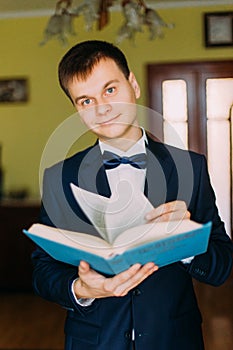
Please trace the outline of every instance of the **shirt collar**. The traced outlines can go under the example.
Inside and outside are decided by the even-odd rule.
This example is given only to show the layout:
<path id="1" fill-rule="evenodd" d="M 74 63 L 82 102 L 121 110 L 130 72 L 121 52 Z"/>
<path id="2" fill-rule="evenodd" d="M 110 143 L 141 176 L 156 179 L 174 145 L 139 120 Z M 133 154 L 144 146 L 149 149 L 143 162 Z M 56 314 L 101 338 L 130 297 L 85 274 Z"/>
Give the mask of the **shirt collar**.
<path id="1" fill-rule="evenodd" d="M 109 151 L 114 153 L 120 156 L 131 156 L 138 153 L 146 153 L 146 144 L 148 144 L 148 141 L 147 136 L 145 132 L 145 129 L 141 127 L 142 133 L 142 137 L 129 149 L 125 152 L 106 143 L 99 140 L 99 144 L 102 155 L 104 151 Z"/>

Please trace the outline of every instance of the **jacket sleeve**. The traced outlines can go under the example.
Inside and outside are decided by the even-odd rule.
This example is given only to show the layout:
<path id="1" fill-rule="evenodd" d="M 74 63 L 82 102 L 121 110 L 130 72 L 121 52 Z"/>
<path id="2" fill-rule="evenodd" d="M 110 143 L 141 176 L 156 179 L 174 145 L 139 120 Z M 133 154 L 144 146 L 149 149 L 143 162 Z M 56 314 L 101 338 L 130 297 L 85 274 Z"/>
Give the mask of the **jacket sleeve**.
<path id="1" fill-rule="evenodd" d="M 207 252 L 203 254 L 196 256 L 187 268 L 189 273 L 195 278 L 200 281 L 216 286 L 220 285 L 225 282 L 230 274 L 232 267 L 232 260 L 233 244 L 230 238 L 226 233 L 224 226 L 224 224 L 219 217 L 218 210 L 215 203 L 215 195 L 211 185 L 207 167 L 205 156 L 196 156 L 193 161 L 194 173 L 194 185 L 195 193 L 193 194 L 193 198 L 190 204 L 191 219 L 201 223 L 212 221 L 212 229 Z"/>
<path id="2" fill-rule="evenodd" d="M 73 296 L 71 287 L 73 280 L 78 277 L 78 267 L 63 263 L 56 260 L 47 254 L 44 250 L 39 247 L 38 246 L 32 254 L 33 272 L 32 282 L 35 293 L 48 300 L 56 303 L 67 309 L 75 309 L 83 313 L 87 312 L 92 306 L 89 306 L 84 308 L 76 303 L 74 296 Z M 54 181 L 50 180 L 55 178 L 49 174 L 51 172 L 46 170 L 45 173 L 43 183 L 43 194 L 42 203 L 45 198 L 45 196 L 49 196 L 49 206 L 53 206 L 52 211 L 56 212 L 56 223 L 57 225 L 58 220 L 61 222 L 65 220 L 63 216 L 62 208 L 57 196 L 56 189 L 56 183 L 54 186 Z M 48 215 L 44 205 L 42 204 L 40 215 L 40 223 L 51 226 L 55 226 L 53 220 L 51 220 L 51 215 Z M 52 215 L 53 219 L 55 216 Z"/>

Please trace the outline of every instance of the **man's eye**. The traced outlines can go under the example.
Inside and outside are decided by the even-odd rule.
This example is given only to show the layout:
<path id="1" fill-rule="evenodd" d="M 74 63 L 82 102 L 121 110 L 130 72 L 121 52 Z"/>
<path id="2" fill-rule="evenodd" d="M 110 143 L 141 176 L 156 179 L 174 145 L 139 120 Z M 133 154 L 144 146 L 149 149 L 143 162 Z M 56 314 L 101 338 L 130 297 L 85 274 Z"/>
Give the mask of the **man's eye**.
<path id="1" fill-rule="evenodd" d="M 85 99 L 87 100 L 83 100 L 82 103 L 83 106 L 87 106 L 91 104 L 91 99 Z"/>
<path id="2" fill-rule="evenodd" d="M 106 94 L 113 94 L 111 93 L 115 92 L 115 88 L 114 87 L 110 87 L 106 90 Z"/>

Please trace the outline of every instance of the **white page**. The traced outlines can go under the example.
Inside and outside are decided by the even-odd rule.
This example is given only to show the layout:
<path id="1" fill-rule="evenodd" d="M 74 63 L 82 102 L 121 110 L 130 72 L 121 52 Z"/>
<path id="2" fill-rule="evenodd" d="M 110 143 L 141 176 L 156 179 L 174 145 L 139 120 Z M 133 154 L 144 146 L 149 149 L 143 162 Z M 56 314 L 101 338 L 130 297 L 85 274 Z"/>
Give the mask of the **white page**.
<path id="1" fill-rule="evenodd" d="M 112 243 L 119 234 L 129 228 L 145 224 L 145 216 L 153 207 L 152 205 L 141 191 L 135 191 L 129 183 L 128 181 L 121 181 L 118 185 L 115 194 L 114 192 L 110 198 L 105 197 L 89 192 L 78 187 L 71 183 L 71 188 L 76 199 L 82 209 L 104 239 L 111 243 Z"/>
<path id="2" fill-rule="evenodd" d="M 104 216 L 108 202 L 109 202 L 109 198 L 90 192 L 79 187 L 71 183 L 70 185 L 74 196 L 76 200 L 88 218 L 103 238 L 108 241 L 107 232 L 106 232 Z"/>
<path id="3" fill-rule="evenodd" d="M 130 228 L 141 225 L 146 224 L 145 216 L 153 207 L 152 205 L 141 191 L 133 189 L 133 188 L 128 181 L 120 181 L 117 187 L 117 191 L 111 195 L 111 199 L 108 203 L 106 208 L 105 217 L 105 223 L 109 241 L 111 243 L 115 240 L 118 235 L 124 231 Z"/>
<path id="4" fill-rule="evenodd" d="M 123 247 L 126 245 L 130 245 L 131 247 L 138 246 L 145 243 L 151 242 L 165 238 L 174 235 L 180 234 L 198 229 L 203 225 L 188 219 L 182 219 L 184 220 L 171 221 L 159 222 L 142 225 L 140 228 L 140 232 L 138 232 L 136 237 L 135 230 L 137 229 L 133 228 L 127 230 L 127 235 L 125 232 L 125 236 L 119 236 L 114 243 L 114 247 Z"/>

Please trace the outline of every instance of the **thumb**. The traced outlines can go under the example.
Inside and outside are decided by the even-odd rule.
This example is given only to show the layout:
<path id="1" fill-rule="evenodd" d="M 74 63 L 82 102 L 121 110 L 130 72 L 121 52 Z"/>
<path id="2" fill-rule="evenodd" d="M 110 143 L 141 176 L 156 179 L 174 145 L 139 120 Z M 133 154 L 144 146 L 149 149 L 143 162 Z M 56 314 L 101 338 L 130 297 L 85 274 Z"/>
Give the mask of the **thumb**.
<path id="1" fill-rule="evenodd" d="M 89 264 L 84 261 L 80 261 L 79 269 L 79 273 L 87 273 L 90 269 L 90 268 Z"/>

